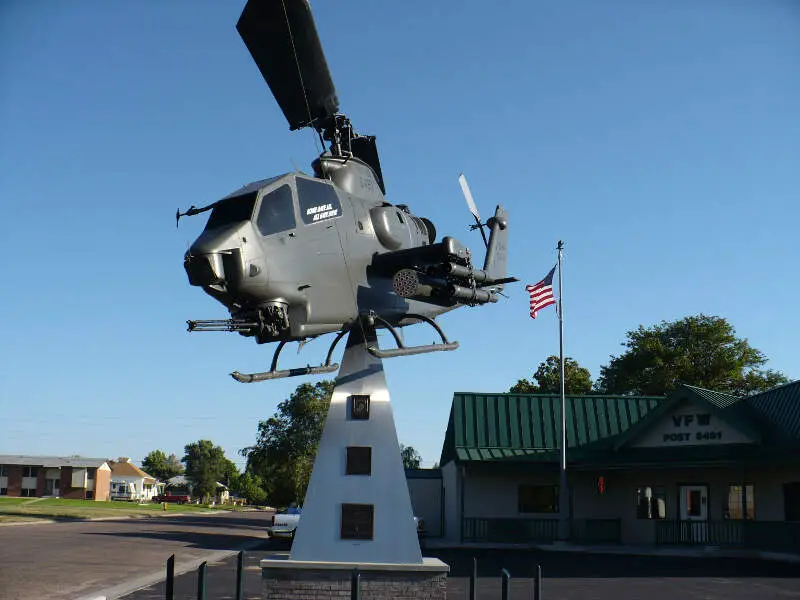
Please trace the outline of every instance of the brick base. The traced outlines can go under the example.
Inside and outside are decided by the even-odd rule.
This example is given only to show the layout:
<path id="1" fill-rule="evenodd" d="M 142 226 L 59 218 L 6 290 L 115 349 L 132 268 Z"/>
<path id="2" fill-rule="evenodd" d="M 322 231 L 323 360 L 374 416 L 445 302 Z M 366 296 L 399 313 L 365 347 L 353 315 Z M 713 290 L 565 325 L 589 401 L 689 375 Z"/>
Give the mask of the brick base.
<path id="1" fill-rule="evenodd" d="M 351 582 L 352 570 L 335 569 L 283 568 L 277 569 L 262 567 L 262 600 L 318 600 L 347 599 L 351 597 Z M 360 599 L 365 600 L 445 600 L 446 596 L 447 572 L 437 571 L 370 570 L 360 571 Z"/>

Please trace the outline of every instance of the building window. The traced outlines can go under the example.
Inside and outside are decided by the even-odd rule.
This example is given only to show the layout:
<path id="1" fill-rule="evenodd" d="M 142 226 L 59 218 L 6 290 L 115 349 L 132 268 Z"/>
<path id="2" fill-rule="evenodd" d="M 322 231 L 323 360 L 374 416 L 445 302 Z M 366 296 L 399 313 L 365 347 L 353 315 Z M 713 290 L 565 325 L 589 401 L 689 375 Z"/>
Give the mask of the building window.
<path id="1" fill-rule="evenodd" d="M 518 511 L 521 513 L 555 513 L 559 512 L 559 491 L 558 486 L 546 485 L 520 485 L 518 488 Z"/>
<path id="2" fill-rule="evenodd" d="M 37 477 L 38 475 L 38 467 L 34 466 L 25 466 L 24 469 L 23 473 L 23 477 Z"/>
<path id="3" fill-rule="evenodd" d="M 636 514 L 638 519 L 666 519 L 666 512 L 665 508 L 666 502 L 666 491 L 664 486 L 639 486 L 636 492 Z"/>
<path id="4" fill-rule="evenodd" d="M 800 521 L 800 482 L 791 482 L 783 484 L 784 512 L 786 521 L 793 522 Z"/>
<path id="5" fill-rule="evenodd" d="M 0 465 L 0 477 L 7 477 L 8 475 L 8 467 L 4 465 Z"/>
<path id="6" fill-rule="evenodd" d="M 34 488 L 22 488 L 21 491 L 21 496 L 24 497 L 35 497 L 36 495 L 36 489 Z"/>
<path id="7" fill-rule="evenodd" d="M 0 488 L 0 496 L 6 496 L 8 493 L 8 489 L 6 488 Z"/>
<path id="8" fill-rule="evenodd" d="M 754 520 L 754 490 L 753 485 L 729 485 L 727 497 L 723 504 L 723 518 L 734 520 Z"/>
<path id="9" fill-rule="evenodd" d="M 95 479 L 95 475 L 96 469 L 89 469 L 88 468 L 87 473 L 88 480 L 93 480 Z"/>

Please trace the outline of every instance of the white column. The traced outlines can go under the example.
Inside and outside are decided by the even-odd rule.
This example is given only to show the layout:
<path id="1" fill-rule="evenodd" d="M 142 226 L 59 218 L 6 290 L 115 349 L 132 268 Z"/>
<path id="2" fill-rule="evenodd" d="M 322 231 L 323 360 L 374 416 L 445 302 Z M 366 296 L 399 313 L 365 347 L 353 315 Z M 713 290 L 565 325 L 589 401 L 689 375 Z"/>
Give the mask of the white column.
<path id="1" fill-rule="evenodd" d="M 365 346 L 365 333 L 357 327 L 349 335 L 318 451 L 290 556 L 291 561 L 324 561 L 399 564 L 419 564 L 423 562 L 418 539 L 386 382 L 381 360 L 368 353 Z M 374 506 L 373 540 L 341 539 L 341 507 L 343 503 L 369 504 Z M 348 446 L 371 446 L 371 475 L 346 475 L 346 455 Z M 364 420 L 351 419 L 349 401 L 350 395 L 370 395 L 369 419 Z M 375 342 L 374 332 L 366 332 L 367 340 Z"/>

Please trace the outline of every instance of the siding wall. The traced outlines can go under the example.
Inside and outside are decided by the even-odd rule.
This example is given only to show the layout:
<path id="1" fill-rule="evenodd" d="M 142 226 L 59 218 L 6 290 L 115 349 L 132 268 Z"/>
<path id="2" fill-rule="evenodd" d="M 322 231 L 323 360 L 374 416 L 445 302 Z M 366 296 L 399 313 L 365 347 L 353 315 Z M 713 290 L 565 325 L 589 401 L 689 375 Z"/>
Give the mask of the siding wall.
<path id="1" fill-rule="evenodd" d="M 754 485 L 755 519 L 762 521 L 784 521 L 783 483 L 800 481 L 800 468 L 765 468 L 750 472 L 730 468 L 660 469 L 633 471 L 568 472 L 568 481 L 572 498 L 572 518 L 577 519 L 620 519 L 622 543 L 634 545 L 650 545 L 656 542 L 656 521 L 636 518 L 636 488 L 647 486 L 663 486 L 666 493 L 666 519 L 673 520 L 679 519 L 679 485 L 696 484 L 708 485 L 708 518 L 713 521 L 723 520 L 723 512 L 728 493 L 728 486 L 745 483 Z M 558 473 L 524 474 L 510 475 L 470 474 L 468 469 L 464 489 L 464 517 L 495 518 L 558 518 L 558 513 L 538 514 L 519 514 L 517 504 L 518 485 L 523 484 L 558 485 Z M 461 531 L 452 526 L 453 502 L 448 501 L 454 477 L 445 476 L 447 537 L 456 541 Z M 606 489 L 605 494 L 598 494 L 597 477 L 604 476 Z M 448 474 L 455 469 L 449 463 L 442 471 Z"/>

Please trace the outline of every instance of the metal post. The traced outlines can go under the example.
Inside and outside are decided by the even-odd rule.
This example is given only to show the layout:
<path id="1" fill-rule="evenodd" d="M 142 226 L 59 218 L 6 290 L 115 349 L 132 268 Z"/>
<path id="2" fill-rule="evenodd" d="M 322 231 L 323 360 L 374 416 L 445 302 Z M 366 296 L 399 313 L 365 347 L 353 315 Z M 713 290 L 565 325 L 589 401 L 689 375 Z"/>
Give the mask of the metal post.
<path id="1" fill-rule="evenodd" d="M 207 562 L 203 562 L 198 569 L 197 596 L 197 600 L 206 600 L 206 580 Z"/>
<path id="2" fill-rule="evenodd" d="M 501 572 L 501 596 L 502 600 L 509 600 L 510 574 L 504 567 Z"/>
<path id="3" fill-rule="evenodd" d="M 351 600 L 359 600 L 360 596 L 360 573 L 357 567 L 352 571 L 351 580 Z"/>
<path id="4" fill-rule="evenodd" d="M 477 600 L 477 577 L 478 579 L 477 570 L 477 557 L 473 557 L 473 569 L 470 577 L 469 598 L 471 600 Z"/>
<path id="5" fill-rule="evenodd" d="M 236 593 L 235 600 L 243 600 L 244 582 L 244 567 L 243 563 L 244 555 L 244 551 L 240 551 L 238 554 L 237 563 L 237 572 Z"/>
<path id="6" fill-rule="evenodd" d="M 563 540 L 567 539 L 569 535 L 568 527 L 569 523 L 569 505 L 566 474 L 566 457 L 567 453 L 566 434 L 566 415 L 564 347 L 563 339 L 564 335 L 563 316 L 562 253 L 564 245 L 560 239 L 558 245 L 558 285 L 559 289 L 558 306 L 559 328 L 560 368 L 561 428 L 561 452 L 559 498 L 560 527 L 559 538 Z"/>
<path id="7" fill-rule="evenodd" d="M 173 553 L 167 561 L 166 566 L 165 598 L 167 600 L 174 600 L 174 574 L 175 556 Z"/>
<path id="8" fill-rule="evenodd" d="M 537 564 L 534 573 L 534 581 L 533 600 L 541 600 L 542 574 L 541 570 L 541 566 Z"/>

